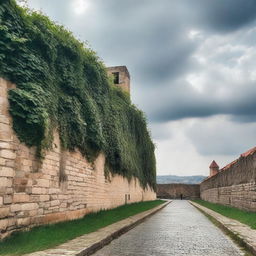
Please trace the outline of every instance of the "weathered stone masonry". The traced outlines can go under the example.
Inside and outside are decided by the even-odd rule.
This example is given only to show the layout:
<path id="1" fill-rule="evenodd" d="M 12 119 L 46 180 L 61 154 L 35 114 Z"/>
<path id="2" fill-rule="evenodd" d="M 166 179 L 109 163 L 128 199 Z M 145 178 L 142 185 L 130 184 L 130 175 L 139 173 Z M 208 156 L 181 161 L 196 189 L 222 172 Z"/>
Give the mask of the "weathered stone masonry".
<path id="1" fill-rule="evenodd" d="M 256 150 L 253 149 L 240 156 L 240 158 L 234 161 L 227 166 L 221 169 L 218 173 L 213 176 L 208 178 L 201 183 L 200 187 L 201 199 L 212 202 L 236 207 L 242 209 L 252 211 L 256 211 Z"/>
<path id="2" fill-rule="evenodd" d="M 36 157 L 35 148 L 29 148 L 22 144 L 15 135 L 12 128 L 12 121 L 8 111 L 8 102 L 7 95 L 9 89 L 14 88 L 14 85 L 0 78 L 0 238 L 5 236 L 12 231 L 39 224 L 49 223 L 82 217 L 87 213 L 101 209 L 112 208 L 126 203 L 147 200 L 154 200 L 157 194 L 148 186 L 144 191 L 137 179 L 133 178 L 130 182 L 125 178 L 118 175 L 112 176 L 106 179 L 104 175 L 104 167 L 105 157 L 100 153 L 94 164 L 90 164 L 78 151 L 72 152 L 61 152 L 59 136 L 55 133 L 53 146 L 52 150 L 46 152 L 44 160 L 40 160 Z"/>
<path id="3" fill-rule="evenodd" d="M 200 185 L 198 184 L 157 184 L 157 197 L 162 198 L 176 199 L 178 198 L 179 200 L 181 193 L 183 197 L 185 199 L 195 199 L 200 198 Z"/>

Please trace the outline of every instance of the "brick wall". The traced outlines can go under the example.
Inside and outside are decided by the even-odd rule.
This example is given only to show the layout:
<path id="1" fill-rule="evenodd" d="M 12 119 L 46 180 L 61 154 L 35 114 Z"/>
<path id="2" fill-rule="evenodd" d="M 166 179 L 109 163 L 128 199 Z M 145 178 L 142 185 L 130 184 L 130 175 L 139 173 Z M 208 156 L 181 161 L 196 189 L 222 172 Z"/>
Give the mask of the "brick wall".
<path id="1" fill-rule="evenodd" d="M 104 169 L 105 157 L 100 153 L 94 164 L 90 164 L 78 151 L 72 152 L 62 152 L 60 148 L 60 141 L 57 132 L 54 136 L 53 150 L 46 152 L 44 160 L 37 159 L 35 152 L 35 148 L 29 148 L 19 142 L 12 129 L 12 121 L 8 112 L 8 102 L 7 97 L 8 89 L 14 88 L 14 85 L 0 78 L 0 238 L 5 236 L 13 231 L 36 225 L 78 218 L 90 212 L 102 209 L 111 208 L 127 203 L 149 200 L 154 200 L 156 196 L 155 192 L 148 187 L 144 191 L 139 183 L 138 179 L 134 178 L 129 182 L 126 178 L 118 175 L 110 176 L 107 180 L 104 175 Z"/>
<path id="2" fill-rule="evenodd" d="M 236 207 L 242 209 L 252 211 L 256 211 L 256 153 L 253 154 L 245 157 L 241 157 L 232 165 L 228 168 L 220 172 L 216 175 L 212 177 L 207 179 L 201 183 L 200 187 L 201 199 L 212 202 Z"/>
<path id="3" fill-rule="evenodd" d="M 191 199 L 200 198 L 200 185 L 198 184 L 158 184 L 157 187 L 157 197 L 162 198 L 168 198 L 173 199 L 180 198 L 181 193 L 185 199 Z"/>

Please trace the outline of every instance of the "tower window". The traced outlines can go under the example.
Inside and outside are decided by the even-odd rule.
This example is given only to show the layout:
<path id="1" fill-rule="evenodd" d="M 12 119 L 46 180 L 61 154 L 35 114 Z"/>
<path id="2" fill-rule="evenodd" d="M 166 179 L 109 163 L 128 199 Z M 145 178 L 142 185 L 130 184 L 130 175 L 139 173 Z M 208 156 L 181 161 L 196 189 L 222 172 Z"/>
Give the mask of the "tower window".
<path id="1" fill-rule="evenodd" d="M 114 77 L 114 84 L 119 84 L 119 72 L 114 72 L 112 73 Z"/>

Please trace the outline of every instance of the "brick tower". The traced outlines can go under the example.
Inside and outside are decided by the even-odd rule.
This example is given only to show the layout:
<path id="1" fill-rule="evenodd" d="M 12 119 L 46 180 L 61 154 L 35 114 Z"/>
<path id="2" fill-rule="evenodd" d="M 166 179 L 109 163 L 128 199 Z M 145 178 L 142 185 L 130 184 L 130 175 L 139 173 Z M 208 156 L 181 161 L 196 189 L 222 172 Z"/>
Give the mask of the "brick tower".
<path id="1" fill-rule="evenodd" d="M 126 66 L 115 66 L 113 67 L 108 67 L 107 69 L 108 75 L 113 75 L 114 77 L 114 84 L 120 87 L 124 91 L 130 94 L 130 75 L 128 70 Z"/>
<path id="2" fill-rule="evenodd" d="M 210 177 L 216 175 L 219 171 L 219 167 L 217 163 L 215 161 L 214 159 L 209 167 L 210 169 Z"/>

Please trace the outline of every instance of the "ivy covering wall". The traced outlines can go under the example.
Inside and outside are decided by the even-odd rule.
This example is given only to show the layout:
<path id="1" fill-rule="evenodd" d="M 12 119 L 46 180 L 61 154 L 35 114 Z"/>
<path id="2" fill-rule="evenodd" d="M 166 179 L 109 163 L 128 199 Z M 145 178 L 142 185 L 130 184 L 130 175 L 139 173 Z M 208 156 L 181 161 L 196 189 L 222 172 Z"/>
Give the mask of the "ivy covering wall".
<path id="1" fill-rule="evenodd" d="M 36 146 L 39 156 L 43 156 L 43 151 L 51 148 L 54 130 L 58 130 L 63 150 L 73 150 L 77 147 L 84 156 L 93 161 L 99 152 L 103 152 L 106 156 L 106 171 L 123 175 L 129 179 L 133 176 L 137 176 L 143 186 L 149 185 L 155 189 L 155 166 L 154 145 L 151 140 L 143 113 L 131 104 L 129 97 L 118 88 L 111 85 L 104 65 L 93 51 L 74 38 L 70 32 L 52 22 L 46 17 L 40 14 L 23 9 L 17 6 L 14 0 L 0 0 L 0 76 L 16 84 L 17 88 L 9 91 L 10 112 L 13 118 L 13 127 L 20 140 L 29 146 Z"/>

